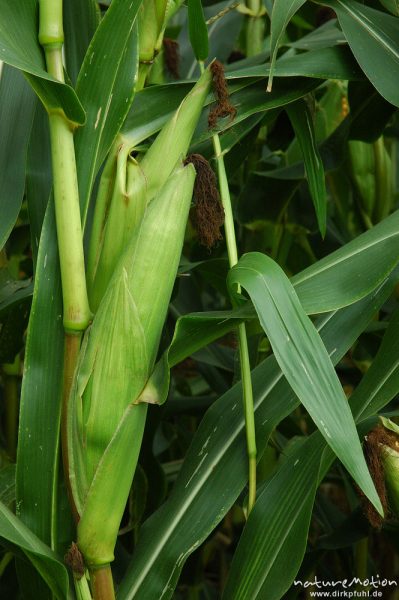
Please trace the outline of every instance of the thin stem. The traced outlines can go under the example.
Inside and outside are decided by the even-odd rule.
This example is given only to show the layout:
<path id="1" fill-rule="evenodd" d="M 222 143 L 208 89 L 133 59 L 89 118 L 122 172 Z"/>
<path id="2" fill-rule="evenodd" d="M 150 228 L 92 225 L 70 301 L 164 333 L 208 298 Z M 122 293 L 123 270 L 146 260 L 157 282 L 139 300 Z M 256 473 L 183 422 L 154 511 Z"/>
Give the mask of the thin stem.
<path id="1" fill-rule="evenodd" d="M 240 363 L 246 431 L 247 450 L 249 465 L 249 492 L 247 513 L 250 513 L 254 505 L 256 498 L 256 469 L 257 455 L 255 429 L 254 410 L 252 382 L 245 322 L 238 326 L 239 343 Z M 233 214 L 228 182 L 225 167 L 220 141 L 218 134 L 214 134 L 212 139 L 217 163 L 218 175 L 220 194 L 225 216 L 224 227 L 230 269 L 238 262 L 238 255 Z M 200 63 L 200 69 L 203 70 L 203 64 Z"/>
<path id="2" fill-rule="evenodd" d="M 74 577 L 74 584 L 77 600 L 93 600 L 92 597 L 88 582 L 85 576 L 78 578 Z"/>
<path id="3" fill-rule="evenodd" d="M 105 565 L 105 566 L 98 568 L 90 570 L 90 578 L 93 597 L 93 600 L 115 600 L 115 595 L 113 582 L 112 573 L 110 565 Z"/>
<path id="4" fill-rule="evenodd" d="M 358 541 L 355 547 L 355 573 L 357 578 L 363 583 L 367 578 L 368 564 L 368 536 Z M 357 589 L 362 589 L 361 583 Z"/>
<path id="5" fill-rule="evenodd" d="M 87 296 L 82 232 L 75 155 L 72 126 L 60 108 L 49 112 L 49 117 L 56 221 L 63 295 L 64 325 L 66 331 L 80 331 L 86 329 L 91 316 Z M 64 82 L 64 74 L 62 58 L 63 32 L 62 15 L 62 0 L 40 0 L 40 17 L 39 40 L 44 49 L 48 73 L 60 82 Z"/>
<path id="6" fill-rule="evenodd" d="M 10 562 L 13 560 L 14 556 L 12 552 L 6 552 L 2 558 L 0 562 L 0 579 L 3 575 L 5 570 Z"/>
<path id="7" fill-rule="evenodd" d="M 217 166 L 221 200 L 224 209 L 225 217 L 224 227 L 225 229 L 226 242 L 230 267 L 233 267 L 238 261 L 238 257 L 236 240 L 233 215 L 231 202 L 228 182 L 225 167 L 223 155 L 218 134 L 214 134 L 212 138 Z"/>
<path id="8" fill-rule="evenodd" d="M 264 3 L 259 0 L 247 0 L 246 4 L 251 14 L 247 16 L 246 31 L 246 53 L 247 57 L 252 57 L 262 52 L 263 48 L 265 22 L 261 12 Z"/>

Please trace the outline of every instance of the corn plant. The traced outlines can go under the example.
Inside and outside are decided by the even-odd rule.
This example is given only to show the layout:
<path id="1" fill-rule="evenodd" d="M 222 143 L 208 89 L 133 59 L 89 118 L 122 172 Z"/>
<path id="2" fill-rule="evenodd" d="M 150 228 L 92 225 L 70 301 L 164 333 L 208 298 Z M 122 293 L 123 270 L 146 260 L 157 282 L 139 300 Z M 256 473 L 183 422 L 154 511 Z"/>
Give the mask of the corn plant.
<path id="1" fill-rule="evenodd" d="M 197 0 L 68 0 L 0 0 L 0 239 L 0 394 L 1 408 L 0 513 L 0 597 L 52 600 L 161 600 L 170 599 L 275 600 L 313 597 L 315 590 L 327 597 L 399 597 L 397 546 L 399 498 L 399 311 L 399 222 L 397 173 L 399 17 L 398 4 L 390 0 L 355 0 L 204 2 Z"/>

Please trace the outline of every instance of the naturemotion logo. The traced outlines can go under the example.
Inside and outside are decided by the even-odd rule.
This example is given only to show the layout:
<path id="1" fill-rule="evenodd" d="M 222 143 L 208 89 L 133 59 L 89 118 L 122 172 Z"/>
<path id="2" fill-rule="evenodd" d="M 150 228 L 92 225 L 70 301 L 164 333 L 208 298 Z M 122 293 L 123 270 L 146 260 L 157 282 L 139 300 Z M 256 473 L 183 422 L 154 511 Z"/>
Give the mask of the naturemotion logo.
<path id="1" fill-rule="evenodd" d="M 350 579 L 334 580 L 320 580 L 315 576 L 313 580 L 302 581 L 298 580 L 294 580 L 294 586 L 299 586 L 309 590 L 309 596 L 313 598 L 384 598 L 384 589 L 394 587 L 398 587 L 398 582 L 395 580 L 381 578 L 377 575 L 362 580 L 356 576 Z"/>

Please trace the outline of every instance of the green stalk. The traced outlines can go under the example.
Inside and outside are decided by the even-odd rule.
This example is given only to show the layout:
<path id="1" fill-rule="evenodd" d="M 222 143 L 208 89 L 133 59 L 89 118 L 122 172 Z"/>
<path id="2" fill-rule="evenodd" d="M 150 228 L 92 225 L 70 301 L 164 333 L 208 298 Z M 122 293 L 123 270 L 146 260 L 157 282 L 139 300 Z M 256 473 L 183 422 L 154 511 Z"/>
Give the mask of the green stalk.
<path id="1" fill-rule="evenodd" d="M 86 329 L 91 315 L 89 307 L 86 286 L 83 243 L 73 133 L 73 128 L 61 109 L 49 111 L 49 118 L 52 160 L 55 209 L 63 295 L 64 327 L 67 332 L 76 332 Z M 48 73 L 60 82 L 64 82 L 64 75 L 62 57 L 62 47 L 64 39 L 62 17 L 62 0 L 40 0 L 40 18 L 39 41 L 44 48 Z"/>
<path id="2" fill-rule="evenodd" d="M 254 505 L 256 498 L 256 471 L 257 455 L 255 429 L 253 395 L 251 374 L 246 329 L 245 323 L 241 323 L 238 327 L 240 363 L 246 431 L 247 450 L 249 465 L 249 484 L 248 507 L 247 511 L 249 515 Z M 238 263 L 238 255 L 234 224 L 234 220 L 228 183 L 222 151 L 218 133 L 212 136 L 217 166 L 220 195 L 225 215 L 225 219 L 224 228 L 230 269 Z M 201 61 L 200 66 L 201 72 L 203 72 L 204 67 Z"/>
<path id="3" fill-rule="evenodd" d="M 64 373 L 61 435 L 62 439 L 64 470 L 66 476 L 72 510 L 76 520 L 78 516 L 70 489 L 68 458 L 68 439 L 66 428 L 70 390 L 79 354 L 81 334 L 88 326 L 91 316 L 88 300 L 86 282 L 81 218 L 73 132 L 73 128 L 62 110 L 49 111 L 49 119 L 52 161 L 55 211 L 63 297 L 63 321 L 65 333 Z M 62 0 L 39 0 L 39 41 L 44 49 L 48 73 L 61 82 L 65 82 L 62 57 L 62 48 L 64 40 L 63 27 Z M 93 577 L 93 591 L 95 600 L 114 600 L 112 575 L 110 569 L 107 578 Z M 91 596 L 85 577 L 75 581 L 77 596 L 82 600 L 89 600 Z"/>
<path id="4" fill-rule="evenodd" d="M 115 600 L 115 595 L 112 574 L 111 570 L 110 565 L 105 565 L 105 566 L 95 569 L 94 568 L 90 570 L 91 585 L 93 596 L 93 600 Z"/>
<path id="5" fill-rule="evenodd" d="M 357 578 L 363 582 L 367 579 L 368 565 L 368 536 L 358 541 L 355 547 L 355 574 Z M 364 588 L 360 585 L 355 588 L 359 591 Z"/>
<path id="6" fill-rule="evenodd" d="M 88 582 L 85 576 L 78 578 L 74 575 L 74 584 L 76 596 L 77 600 L 93 600 L 90 590 Z"/>
<path id="7" fill-rule="evenodd" d="M 246 53 L 247 57 L 254 56 L 262 52 L 263 47 L 265 24 L 263 16 L 263 4 L 261 0 L 247 0 L 246 5 L 248 14 L 247 18 L 246 37 Z"/>

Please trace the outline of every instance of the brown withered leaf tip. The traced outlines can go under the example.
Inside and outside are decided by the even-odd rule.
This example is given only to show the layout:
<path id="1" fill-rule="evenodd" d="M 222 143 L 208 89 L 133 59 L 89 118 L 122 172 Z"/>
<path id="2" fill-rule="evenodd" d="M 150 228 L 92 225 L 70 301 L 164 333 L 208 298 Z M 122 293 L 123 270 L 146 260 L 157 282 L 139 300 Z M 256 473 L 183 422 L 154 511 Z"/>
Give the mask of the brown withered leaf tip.
<path id="1" fill-rule="evenodd" d="M 224 222 L 224 211 L 221 203 L 215 174 L 207 160 L 201 154 L 192 154 L 187 157 L 185 164 L 192 163 L 196 170 L 196 176 L 193 194 L 194 206 L 190 214 L 191 220 L 197 232 L 200 243 L 210 249 L 215 245 L 218 240 L 222 239 L 220 229 Z"/>
<path id="2" fill-rule="evenodd" d="M 163 38 L 163 44 L 165 65 L 167 70 L 175 79 L 179 79 L 179 64 L 180 60 L 179 51 L 179 45 L 177 41 L 170 38 Z"/>
<path id="3" fill-rule="evenodd" d="M 231 121 L 235 118 L 237 111 L 230 101 L 228 88 L 224 72 L 224 67 L 220 61 L 215 60 L 215 61 L 211 63 L 210 68 L 212 75 L 212 84 L 216 100 L 216 104 L 212 108 L 208 117 L 208 125 L 209 129 L 214 129 L 216 126 L 219 118 L 225 117 L 229 116 Z"/>
<path id="4" fill-rule="evenodd" d="M 71 569 L 75 577 L 79 579 L 84 576 L 85 570 L 85 566 L 82 554 L 80 552 L 76 543 L 72 542 L 71 546 L 66 554 L 65 553 L 64 560 L 65 564 Z"/>
<path id="5" fill-rule="evenodd" d="M 366 461 L 372 478 L 383 508 L 385 517 L 389 517 L 389 508 L 387 491 L 385 485 L 384 470 L 382 460 L 382 446 L 388 446 L 397 450 L 398 437 L 380 425 L 369 432 L 364 445 L 364 452 Z M 383 519 L 375 509 L 363 493 L 359 490 L 360 495 L 364 512 L 373 528 L 379 529 L 382 527 Z"/>

